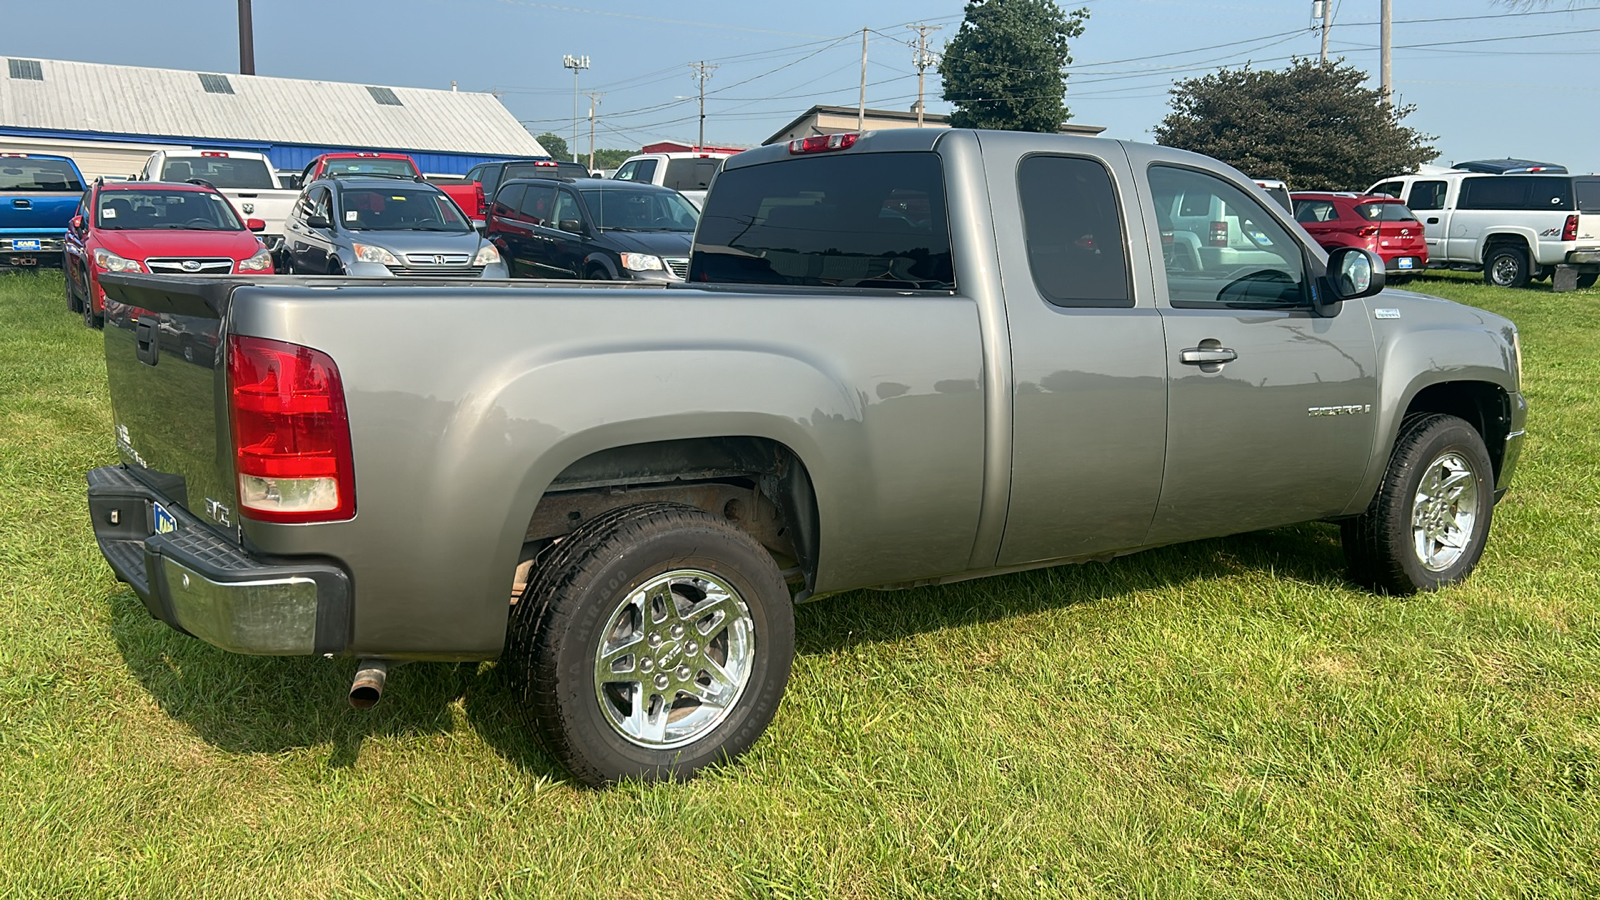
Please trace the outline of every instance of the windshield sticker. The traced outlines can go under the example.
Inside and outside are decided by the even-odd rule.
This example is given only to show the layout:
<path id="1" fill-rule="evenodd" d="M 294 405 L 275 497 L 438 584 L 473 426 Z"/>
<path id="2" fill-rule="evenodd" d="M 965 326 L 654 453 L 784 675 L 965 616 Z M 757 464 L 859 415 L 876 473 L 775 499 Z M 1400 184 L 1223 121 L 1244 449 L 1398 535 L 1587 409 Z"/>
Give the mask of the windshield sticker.
<path id="1" fill-rule="evenodd" d="M 355 222 L 358 218 L 358 211 L 354 210 L 345 211 L 345 221 L 350 222 Z"/>
<path id="2" fill-rule="evenodd" d="M 112 219 L 116 218 L 116 210 L 112 208 L 103 208 L 101 212 L 102 218 L 108 219 Z"/>

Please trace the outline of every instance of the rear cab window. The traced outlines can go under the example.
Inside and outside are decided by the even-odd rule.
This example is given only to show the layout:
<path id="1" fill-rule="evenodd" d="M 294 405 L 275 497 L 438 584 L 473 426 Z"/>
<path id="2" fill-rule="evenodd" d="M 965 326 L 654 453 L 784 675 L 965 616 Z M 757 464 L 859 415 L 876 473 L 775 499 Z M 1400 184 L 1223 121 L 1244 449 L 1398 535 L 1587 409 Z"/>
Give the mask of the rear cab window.
<path id="1" fill-rule="evenodd" d="M 184 182 L 192 178 L 202 179 L 217 189 L 272 190 L 277 186 L 265 162 L 259 159 L 219 156 L 202 157 L 168 158 L 162 171 L 161 180 L 171 182 Z"/>
<path id="2" fill-rule="evenodd" d="M 701 217 L 687 280 L 700 283 L 755 284 L 952 291 L 956 286 L 941 159 L 934 152 L 867 153 L 804 157 L 723 171 Z"/>
<path id="3" fill-rule="evenodd" d="M 677 191 L 706 190 L 724 162 L 721 158 L 685 158 L 668 160 L 663 185 Z"/>
<path id="4" fill-rule="evenodd" d="M 1435 210 L 1444 208 L 1448 187 L 1447 183 L 1441 180 L 1417 181 L 1412 187 L 1406 205 L 1412 210 Z M 1398 192 L 1392 196 L 1399 198 Z"/>
<path id="5" fill-rule="evenodd" d="M 80 192 L 84 190 L 84 186 L 70 163 L 65 160 L 34 157 L 0 157 L 0 189 L 9 192 Z"/>
<path id="6" fill-rule="evenodd" d="M 1017 173 L 1030 271 L 1039 293 L 1051 304 L 1062 307 L 1130 307 L 1134 305 L 1125 250 L 1126 238 L 1118 201 L 1109 171 L 1099 162 L 1085 158 L 1037 155 L 1022 159 Z"/>

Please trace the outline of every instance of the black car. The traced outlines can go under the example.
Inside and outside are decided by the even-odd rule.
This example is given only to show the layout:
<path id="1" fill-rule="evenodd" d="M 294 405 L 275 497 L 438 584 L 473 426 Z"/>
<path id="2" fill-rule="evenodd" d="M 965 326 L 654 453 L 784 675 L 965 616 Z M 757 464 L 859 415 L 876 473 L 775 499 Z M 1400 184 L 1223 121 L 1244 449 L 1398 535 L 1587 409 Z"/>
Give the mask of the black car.
<path id="1" fill-rule="evenodd" d="M 651 185 L 588 178 L 557 181 L 543 178 L 510 180 L 501 184 L 487 215 L 486 234 L 505 262 L 511 277 L 606 280 L 679 281 L 685 279 L 698 212 L 678 191 Z"/>
<path id="2" fill-rule="evenodd" d="M 500 184 L 515 179 L 540 178 L 560 178 L 567 179 L 588 178 L 591 174 L 587 167 L 577 162 L 547 159 L 543 160 L 525 160 L 484 163 L 472 168 L 464 178 L 467 183 L 476 182 L 480 184 L 485 198 L 494 198 Z"/>

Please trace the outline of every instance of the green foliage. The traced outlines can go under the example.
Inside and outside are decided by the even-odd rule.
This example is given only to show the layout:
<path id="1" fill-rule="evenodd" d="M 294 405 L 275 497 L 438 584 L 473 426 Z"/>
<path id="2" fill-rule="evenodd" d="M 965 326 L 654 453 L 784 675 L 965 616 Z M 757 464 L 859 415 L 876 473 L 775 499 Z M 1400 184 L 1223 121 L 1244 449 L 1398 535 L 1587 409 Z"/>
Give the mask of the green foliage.
<path id="1" fill-rule="evenodd" d="M 1410 172 L 1439 156 L 1429 136 L 1400 124 L 1416 107 L 1385 104 L 1380 91 L 1366 86 L 1367 72 L 1347 63 L 1296 59 L 1286 70 L 1223 69 L 1209 75 L 1179 81 L 1171 92 L 1171 112 L 1155 130 L 1156 142 L 1217 158 L 1256 178 L 1283 179 L 1295 190 L 1363 190 L 1384 176 Z"/>
<path id="2" fill-rule="evenodd" d="M 559 160 L 571 160 L 571 151 L 565 138 L 553 133 L 547 132 L 536 136 L 536 140 L 542 145 L 552 158 Z"/>
<path id="3" fill-rule="evenodd" d="M 640 151 L 634 150 L 606 149 L 595 149 L 593 169 L 610 169 L 619 167 L 626 160 Z"/>
<path id="4" fill-rule="evenodd" d="M 965 18 L 957 34 L 946 46 L 938 67 L 944 85 L 943 98 L 956 105 L 951 117 L 952 127 L 1011 130 L 1053 133 L 1072 116 L 1063 102 L 1066 89 L 1065 66 L 1071 62 L 1067 40 L 1080 36 L 1090 12 L 1086 8 L 1065 14 L 1053 0 L 972 0 L 965 6 Z"/>

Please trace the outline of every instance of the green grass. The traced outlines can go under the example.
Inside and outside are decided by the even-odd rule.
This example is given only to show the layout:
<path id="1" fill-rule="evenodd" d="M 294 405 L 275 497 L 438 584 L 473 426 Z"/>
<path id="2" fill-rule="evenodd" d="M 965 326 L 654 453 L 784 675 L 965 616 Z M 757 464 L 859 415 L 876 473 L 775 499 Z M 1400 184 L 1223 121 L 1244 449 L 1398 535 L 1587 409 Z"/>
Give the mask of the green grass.
<path id="1" fill-rule="evenodd" d="M 363 715 L 345 707 L 352 661 L 233 657 L 156 624 L 99 559 L 85 515 L 83 471 L 114 460 L 99 338 L 65 311 L 58 276 L 0 277 L 0 897 L 747 897 L 1593 897 L 1600 893 L 1600 421 L 1600 292 L 1499 291 L 1459 276 L 1424 278 L 1410 286 L 1505 313 L 1521 325 L 1532 414 L 1524 460 L 1478 572 L 1465 584 L 1427 597 L 1377 598 L 1345 584 L 1335 530 L 1318 524 L 1158 550 L 1118 560 L 899 593 L 856 593 L 800 608 L 798 654 L 789 694 L 770 731 L 741 763 L 688 784 L 581 790 L 565 780 L 518 726 L 513 700 L 494 666 L 409 665 L 394 672 L 383 704 Z"/>

